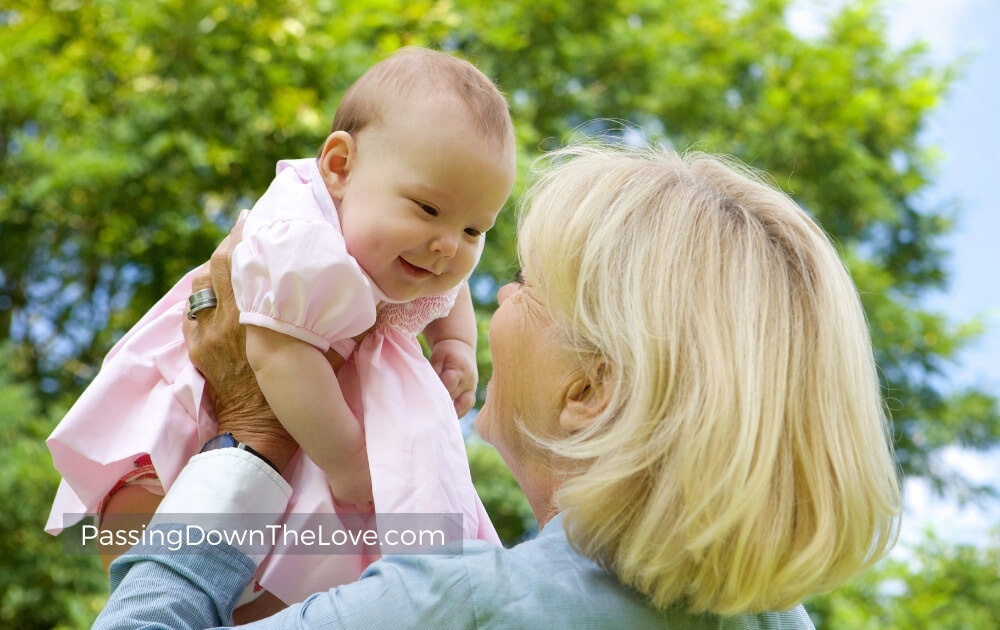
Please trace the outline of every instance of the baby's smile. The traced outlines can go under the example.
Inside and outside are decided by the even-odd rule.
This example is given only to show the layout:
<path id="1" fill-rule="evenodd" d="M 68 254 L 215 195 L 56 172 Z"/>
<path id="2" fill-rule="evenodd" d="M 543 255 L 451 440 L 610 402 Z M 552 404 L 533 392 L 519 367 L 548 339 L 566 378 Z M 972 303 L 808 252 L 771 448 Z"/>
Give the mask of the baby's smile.
<path id="1" fill-rule="evenodd" d="M 405 275 L 418 279 L 423 279 L 435 274 L 430 270 L 413 264 L 402 257 L 399 257 L 400 265 Z"/>

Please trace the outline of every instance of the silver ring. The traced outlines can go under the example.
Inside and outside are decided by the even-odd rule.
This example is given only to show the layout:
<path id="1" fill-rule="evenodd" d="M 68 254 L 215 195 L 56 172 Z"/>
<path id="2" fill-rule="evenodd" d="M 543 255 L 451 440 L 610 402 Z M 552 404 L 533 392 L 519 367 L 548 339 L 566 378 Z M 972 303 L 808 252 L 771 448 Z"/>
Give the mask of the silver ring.
<path id="1" fill-rule="evenodd" d="M 186 316 L 190 319 L 196 319 L 197 312 L 214 307 L 218 304 L 216 295 L 212 288 L 207 288 L 195 292 L 190 295 L 188 301 L 190 305 Z"/>

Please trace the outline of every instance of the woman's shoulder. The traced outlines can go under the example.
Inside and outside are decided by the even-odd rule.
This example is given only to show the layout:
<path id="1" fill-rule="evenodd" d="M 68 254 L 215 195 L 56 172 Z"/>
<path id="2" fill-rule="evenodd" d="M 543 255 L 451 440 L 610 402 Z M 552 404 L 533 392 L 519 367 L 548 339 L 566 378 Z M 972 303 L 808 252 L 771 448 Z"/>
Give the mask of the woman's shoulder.
<path id="1" fill-rule="evenodd" d="M 680 608 L 658 609 L 650 605 L 642 595 L 619 582 L 615 576 L 572 549 L 559 527 L 555 532 L 547 528 L 534 538 L 508 550 L 483 541 L 464 541 L 460 553 L 387 556 L 370 566 L 362 581 L 375 577 L 383 591 L 405 593 L 412 614 L 428 618 L 446 612 L 450 627 L 498 628 L 535 627 L 543 620 L 558 627 L 600 627 L 714 629 L 738 630 L 765 629 L 793 630 L 814 628 L 802 606 L 787 611 L 725 617 L 709 614 L 694 615 Z"/>
<path id="2" fill-rule="evenodd" d="M 537 536 L 508 550 L 481 543 L 469 549 L 462 559 L 467 568 L 472 600 L 477 609 L 487 609 L 504 618 L 496 627 L 527 627 L 539 619 L 559 619 L 559 626 L 572 627 L 686 628 L 739 630 L 746 629 L 813 629 L 813 624 L 802 606 L 786 611 L 724 617 L 712 614 L 691 614 L 679 606 L 663 609 L 653 607 L 642 594 L 621 583 L 614 574 L 576 551 L 566 538 L 560 522 L 556 519 L 545 527 Z"/>

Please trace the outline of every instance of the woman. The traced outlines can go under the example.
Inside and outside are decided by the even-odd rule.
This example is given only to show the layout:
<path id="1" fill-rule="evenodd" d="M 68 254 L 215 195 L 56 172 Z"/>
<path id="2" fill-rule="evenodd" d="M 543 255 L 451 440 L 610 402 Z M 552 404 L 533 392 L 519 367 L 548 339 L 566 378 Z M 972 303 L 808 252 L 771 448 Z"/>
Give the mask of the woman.
<path id="1" fill-rule="evenodd" d="M 522 202 L 518 232 L 519 280 L 502 288 L 489 333 L 494 370 L 476 429 L 498 449 L 528 498 L 542 531 L 538 538 L 507 551 L 467 542 L 464 555 L 385 558 L 356 583 L 318 594 L 260 623 L 261 629 L 295 623 L 351 627 L 579 627 L 812 627 L 799 602 L 810 594 L 832 589 L 885 554 L 895 539 L 901 501 L 866 323 L 854 286 L 824 232 L 788 198 L 736 163 L 700 154 L 680 156 L 669 151 L 580 146 L 554 153 Z M 152 557 L 140 547 L 117 561 L 112 581 L 120 583 L 95 627 L 130 627 L 140 619 L 158 619 L 165 600 L 175 616 L 166 625 L 201 628 L 224 621 L 254 565 L 236 551 L 207 569 L 183 556 Z M 219 349 L 218 332 L 230 330 L 224 249 L 213 261 L 213 285 L 220 296 L 219 308 L 200 314 L 187 330 L 194 360 L 214 387 L 221 425 L 281 468 L 295 448 L 261 403 L 238 351 Z M 226 497 L 230 490 L 198 491 L 205 478 L 257 483 L 245 467 L 216 474 L 195 458 L 163 503 L 189 506 L 204 494 Z M 219 511 L 251 511 L 235 499 Z M 278 486 L 274 473 L 257 488 Z M 241 348 L 229 332 L 224 348 Z M 185 587 L 163 600 L 163 589 Z"/>

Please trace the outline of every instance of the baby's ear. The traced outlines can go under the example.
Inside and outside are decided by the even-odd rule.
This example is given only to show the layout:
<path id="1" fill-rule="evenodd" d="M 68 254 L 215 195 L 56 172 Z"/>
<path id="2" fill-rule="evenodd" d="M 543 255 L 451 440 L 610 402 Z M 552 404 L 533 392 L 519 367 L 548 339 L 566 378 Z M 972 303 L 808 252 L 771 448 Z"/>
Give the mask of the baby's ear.
<path id="1" fill-rule="evenodd" d="M 326 186 L 332 198 L 338 201 L 342 199 L 345 193 L 349 174 L 356 157 L 356 144 L 352 136 L 344 131 L 335 131 L 329 135 L 324 144 L 318 160 L 318 166 Z"/>

